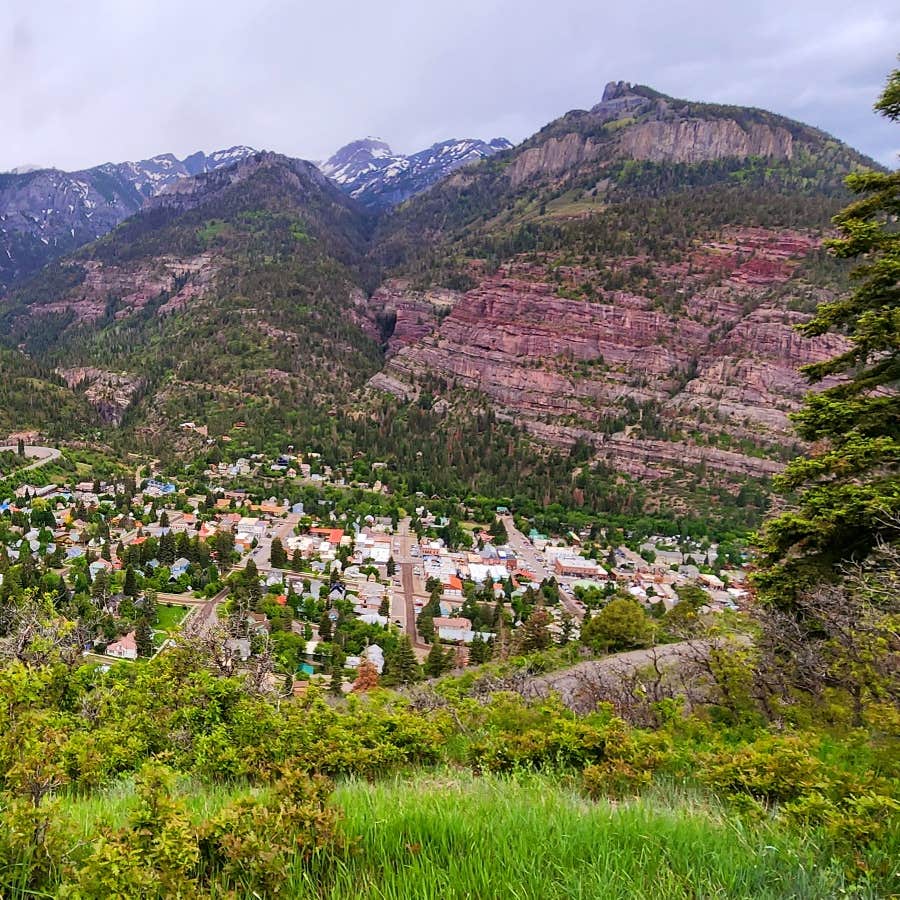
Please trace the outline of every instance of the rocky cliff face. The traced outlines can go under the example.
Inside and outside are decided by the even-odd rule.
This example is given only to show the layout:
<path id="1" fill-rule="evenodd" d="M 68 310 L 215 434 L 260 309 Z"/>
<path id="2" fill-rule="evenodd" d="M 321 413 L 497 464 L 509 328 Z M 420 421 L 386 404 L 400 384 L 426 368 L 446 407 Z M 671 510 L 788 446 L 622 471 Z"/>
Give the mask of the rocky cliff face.
<path id="1" fill-rule="evenodd" d="M 109 372 L 93 367 L 74 367 L 56 370 L 70 388 L 83 392 L 85 398 L 98 413 L 102 422 L 115 425 L 120 425 L 125 413 L 145 384 L 144 378 L 130 374 Z"/>
<path id="2" fill-rule="evenodd" d="M 565 447 L 580 439 L 593 445 L 596 457 L 638 477 L 661 477 L 680 467 L 704 465 L 736 475 L 768 475 L 779 470 L 783 449 L 793 444 L 787 413 L 797 407 L 807 388 L 796 368 L 831 355 L 841 344 L 834 336 L 815 341 L 803 338 L 793 328 L 803 315 L 783 308 L 771 293 L 789 285 L 801 260 L 820 245 L 815 235 L 757 228 L 734 228 L 707 241 L 680 265 L 657 266 L 660 277 L 693 286 L 682 309 L 666 311 L 650 297 L 627 291 L 604 291 L 592 301 L 561 296 L 592 280 L 591 270 L 520 258 L 493 275 L 479 275 L 479 285 L 459 298 L 449 315 L 427 335 L 404 335 L 387 367 L 370 381 L 372 386 L 407 398 L 418 396 L 424 383 L 443 379 L 449 397 L 458 389 L 487 396 L 499 415 L 517 422 L 542 441 Z M 395 284 L 391 303 L 399 309 L 422 302 Z"/>
<path id="3" fill-rule="evenodd" d="M 744 128 L 734 120 L 675 120 L 646 122 L 624 130 L 618 142 L 617 152 L 622 156 L 655 162 L 695 163 L 731 157 L 741 158 L 758 156 L 779 159 L 791 159 L 793 155 L 793 137 L 787 129 L 761 124 L 752 124 Z"/>

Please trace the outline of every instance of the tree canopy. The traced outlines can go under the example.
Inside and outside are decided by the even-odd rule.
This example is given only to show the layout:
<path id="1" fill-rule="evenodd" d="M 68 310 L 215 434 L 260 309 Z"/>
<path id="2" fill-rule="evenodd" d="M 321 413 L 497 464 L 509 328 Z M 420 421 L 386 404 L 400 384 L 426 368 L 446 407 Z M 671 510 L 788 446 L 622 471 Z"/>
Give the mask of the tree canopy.
<path id="1" fill-rule="evenodd" d="M 764 568 L 756 580 L 766 600 L 788 606 L 799 592 L 834 574 L 847 561 L 865 558 L 889 533 L 900 511 L 900 397 L 900 231 L 896 225 L 900 209 L 900 171 L 886 172 L 862 170 L 848 176 L 845 183 L 859 197 L 833 218 L 840 235 L 828 244 L 835 257 L 861 260 L 852 273 L 855 289 L 835 301 L 821 305 L 811 319 L 799 328 L 808 338 L 834 333 L 844 336 L 844 348 L 830 359 L 808 365 L 803 370 L 812 385 L 830 381 L 821 391 L 809 393 L 801 410 L 793 416 L 799 435 L 812 444 L 810 452 L 792 461 L 776 484 L 783 493 L 796 495 L 794 506 L 765 525 L 760 539 Z M 900 69 L 893 72 L 875 109 L 892 121 L 900 121 Z"/>

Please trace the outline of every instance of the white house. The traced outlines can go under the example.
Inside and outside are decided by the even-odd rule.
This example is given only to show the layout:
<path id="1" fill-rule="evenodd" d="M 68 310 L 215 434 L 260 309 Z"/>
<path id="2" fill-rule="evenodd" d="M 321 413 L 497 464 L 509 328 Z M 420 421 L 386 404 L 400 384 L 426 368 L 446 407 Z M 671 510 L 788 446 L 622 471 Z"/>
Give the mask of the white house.
<path id="1" fill-rule="evenodd" d="M 108 645 L 106 651 L 106 655 L 122 659 L 136 660 L 138 655 L 134 632 L 130 632 L 118 640 Z"/>

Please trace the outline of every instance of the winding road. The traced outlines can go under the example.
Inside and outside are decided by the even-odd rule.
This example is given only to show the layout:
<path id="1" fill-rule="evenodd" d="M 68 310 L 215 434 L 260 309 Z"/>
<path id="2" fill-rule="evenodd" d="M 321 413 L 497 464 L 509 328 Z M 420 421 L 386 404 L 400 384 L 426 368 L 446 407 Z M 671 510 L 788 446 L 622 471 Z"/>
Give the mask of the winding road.
<path id="1" fill-rule="evenodd" d="M 28 465 L 15 470 L 17 472 L 23 472 L 35 469 L 55 460 L 59 459 L 62 455 L 60 450 L 56 448 L 36 445 L 25 445 L 25 457 L 36 460 Z M 19 450 L 17 446 L 7 445 L 5 446 L 0 446 L 0 452 L 6 451 L 15 453 Z"/>

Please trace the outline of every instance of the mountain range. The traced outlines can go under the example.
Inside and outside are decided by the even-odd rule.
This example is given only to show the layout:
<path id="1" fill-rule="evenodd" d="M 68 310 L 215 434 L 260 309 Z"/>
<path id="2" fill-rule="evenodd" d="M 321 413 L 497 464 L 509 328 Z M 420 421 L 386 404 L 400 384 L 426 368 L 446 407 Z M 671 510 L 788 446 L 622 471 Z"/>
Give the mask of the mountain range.
<path id="1" fill-rule="evenodd" d="M 493 141 L 483 149 L 433 149 L 401 166 L 386 145 L 369 140 L 347 146 L 321 167 L 271 153 L 246 151 L 235 161 L 149 189 L 141 210 L 104 236 L 50 263 L 35 277 L 15 285 L 0 307 L 8 351 L 29 356 L 33 386 L 64 380 L 79 403 L 89 403 L 108 438 L 164 454 L 202 451 L 195 434 L 178 429 L 184 419 L 205 425 L 212 437 L 240 435 L 251 447 L 302 443 L 336 458 L 361 451 L 387 460 L 414 490 L 477 490 L 491 496 L 523 495 L 618 512 L 646 509 L 753 517 L 765 503 L 763 485 L 796 447 L 787 416 L 807 390 L 796 368 L 835 352 L 840 338 L 805 339 L 793 329 L 816 305 L 845 289 L 847 271 L 821 249 L 833 213 L 845 200 L 843 174 L 877 164 L 816 129 L 765 111 L 679 100 L 642 86 L 613 81 L 593 108 L 568 112 L 515 148 Z M 427 164 L 450 169 L 427 186 L 417 167 Z M 18 423 L 53 430 L 46 410 Z M 471 152 L 483 159 L 451 165 Z"/>
<path id="2" fill-rule="evenodd" d="M 394 206 L 423 191 L 458 168 L 512 148 L 512 143 L 502 137 L 487 142 L 475 139 L 456 139 L 440 142 L 409 156 L 395 153 L 386 143 L 376 138 L 367 138 L 347 144 L 321 165 L 322 171 L 351 196 L 369 208 L 379 210 Z"/>
<path id="3" fill-rule="evenodd" d="M 180 159 L 169 153 L 136 162 L 108 163 L 76 172 L 27 165 L 0 174 L 0 292 L 52 260 L 106 234 L 120 222 L 139 211 L 152 198 L 177 181 L 234 165 L 258 152 L 251 147 L 237 146 L 207 154 L 201 151 Z M 395 154 L 384 142 L 368 139 L 345 145 L 320 167 L 338 186 L 371 210 L 384 210 L 424 190 L 459 167 L 513 146 L 503 138 L 487 142 L 471 139 L 447 140 L 410 156 Z"/>

